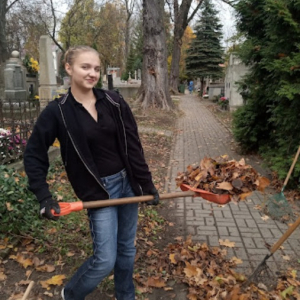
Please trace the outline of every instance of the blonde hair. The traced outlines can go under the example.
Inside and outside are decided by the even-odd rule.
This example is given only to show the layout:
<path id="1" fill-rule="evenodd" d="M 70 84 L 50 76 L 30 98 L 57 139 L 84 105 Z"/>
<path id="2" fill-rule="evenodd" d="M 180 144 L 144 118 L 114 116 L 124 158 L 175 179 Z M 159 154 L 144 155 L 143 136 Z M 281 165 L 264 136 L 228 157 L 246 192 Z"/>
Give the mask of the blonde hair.
<path id="1" fill-rule="evenodd" d="M 65 52 L 64 57 L 63 63 L 64 65 L 67 63 L 71 66 L 72 66 L 76 58 L 80 53 L 85 52 L 93 52 L 97 54 L 99 58 L 100 59 L 98 51 L 91 47 L 83 45 L 80 45 L 78 46 L 71 47 Z"/>

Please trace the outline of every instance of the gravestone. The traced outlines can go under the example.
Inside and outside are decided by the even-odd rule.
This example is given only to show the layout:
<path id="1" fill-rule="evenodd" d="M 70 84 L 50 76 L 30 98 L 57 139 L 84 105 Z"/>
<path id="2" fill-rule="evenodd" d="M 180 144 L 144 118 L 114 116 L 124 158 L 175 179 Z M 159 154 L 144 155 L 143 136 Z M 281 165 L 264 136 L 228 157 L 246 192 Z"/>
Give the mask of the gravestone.
<path id="1" fill-rule="evenodd" d="M 14 100 L 26 101 L 27 97 L 25 78 L 24 70 L 22 66 L 21 67 L 21 62 L 19 58 L 19 51 L 13 51 L 10 59 L 6 63 L 4 71 L 4 76 L 5 88 L 4 92 L 5 100 L 16 101 Z"/>
<path id="2" fill-rule="evenodd" d="M 41 35 L 39 42 L 39 54 L 40 58 L 39 65 L 40 63 L 39 79 L 39 84 L 40 82 L 39 93 L 41 111 L 46 106 L 48 102 L 52 100 L 56 96 L 57 84 L 56 77 L 54 65 L 54 60 L 52 52 L 52 41 L 50 37 L 46 35 Z"/>
<path id="3" fill-rule="evenodd" d="M 38 87 L 39 85 L 38 80 L 38 76 L 36 74 L 32 74 L 27 72 L 26 75 L 26 83 L 27 93 L 30 98 L 32 98 L 38 94 Z"/>
<path id="4" fill-rule="evenodd" d="M 25 77 L 24 68 L 22 67 L 22 63 L 19 57 L 19 51 L 13 51 L 10 59 L 8 59 L 5 65 L 4 74 L 4 96 L 2 108 L 2 112 L 6 115 L 13 109 L 16 116 L 26 104 L 27 100 L 27 95 Z"/>

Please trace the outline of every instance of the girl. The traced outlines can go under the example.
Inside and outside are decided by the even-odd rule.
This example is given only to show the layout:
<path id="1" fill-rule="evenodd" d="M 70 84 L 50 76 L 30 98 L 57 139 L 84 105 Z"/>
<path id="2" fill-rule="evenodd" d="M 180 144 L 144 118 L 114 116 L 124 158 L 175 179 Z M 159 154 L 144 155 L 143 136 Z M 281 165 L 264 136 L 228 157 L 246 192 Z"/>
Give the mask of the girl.
<path id="1" fill-rule="evenodd" d="M 120 95 L 114 92 L 94 88 L 100 78 L 100 61 L 98 52 L 92 48 L 85 46 L 78 46 L 69 49 L 65 54 L 65 68 L 71 79 L 71 85 L 69 90 L 64 96 L 49 103 L 39 116 L 27 145 L 24 156 L 24 162 L 25 170 L 28 176 L 30 190 L 34 192 L 40 204 L 40 212 L 42 216 L 54 220 L 58 219 L 51 212 L 52 208 L 58 215 L 60 211 L 58 203 L 51 195 L 46 179 L 49 163 L 47 151 L 57 137 L 60 143 L 62 159 L 70 182 L 76 194 L 81 201 L 101 200 L 112 198 L 121 198 L 144 194 L 152 194 L 155 198 L 147 203 L 156 205 L 159 201 L 159 195 L 153 184 L 151 174 L 145 160 L 138 134 L 137 126 L 129 106 Z M 137 228 L 138 204 L 127 204 L 123 205 L 88 210 L 88 214 L 93 245 L 93 254 L 77 271 L 62 291 L 62 298 L 66 300 L 82 300 L 97 287 L 97 286 L 114 268 L 115 293 L 117 300 L 135 300 L 135 292 L 132 278 L 135 254 L 134 242 Z"/>

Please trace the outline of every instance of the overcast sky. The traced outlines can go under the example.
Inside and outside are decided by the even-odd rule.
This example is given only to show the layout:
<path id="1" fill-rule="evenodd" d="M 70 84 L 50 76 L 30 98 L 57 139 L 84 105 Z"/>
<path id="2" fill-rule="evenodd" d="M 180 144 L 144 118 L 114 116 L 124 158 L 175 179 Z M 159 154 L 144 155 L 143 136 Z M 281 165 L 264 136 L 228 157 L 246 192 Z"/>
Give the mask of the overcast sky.
<path id="1" fill-rule="evenodd" d="M 225 40 L 231 37 L 236 33 L 235 22 L 234 10 L 230 6 L 219 0 L 214 0 L 213 2 L 217 10 L 219 10 L 219 17 L 221 21 L 223 24 L 223 40 L 224 46 L 227 46 Z"/>

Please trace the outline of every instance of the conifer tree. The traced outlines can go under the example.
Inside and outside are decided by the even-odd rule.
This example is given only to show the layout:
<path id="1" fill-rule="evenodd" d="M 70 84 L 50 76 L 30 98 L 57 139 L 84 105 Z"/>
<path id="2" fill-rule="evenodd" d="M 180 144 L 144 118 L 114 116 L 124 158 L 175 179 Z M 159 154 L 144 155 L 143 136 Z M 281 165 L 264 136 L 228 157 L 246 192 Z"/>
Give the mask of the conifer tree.
<path id="1" fill-rule="evenodd" d="M 222 26 L 218 17 L 217 16 L 218 12 L 214 7 L 211 0 L 204 0 L 200 18 L 196 24 L 195 31 L 196 37 L 192 41 L 190 46 L 187 51 L 186 64 L 187 74 L 193 78 L 201 78 L 201 90 L 204 90 L 204 79 L 209 76 L 213 79 L 221 78 L 223 76 L 222 69 L 219 64 L 223 62 L 222 56 L 223 54 L 223 50 L 221 45 L 222 31 Z"/>
<path id="2" fill-rule="evenodd" d="M 268 160 L 272 169 L 276 171 L 281 178 L 285 178 L 299 144 L 300 136 L 300 79 L 299 75 L 300 63 L 300 0 L 287 1 L 283 0 L 240 0 L 236 7 L 238 20 L 238 28 L 245 38 L 244 43 L 240 46 L 239 55 L 242 60 L 250 69 L 247 75 L 241 82 L 241 89 L 246 105 L 242 107 L 234 114 L 234 134 L 237 140 L 245 150 L 258 151 Z M 292 175 L 296 178 L 300 176 L 300 162 L 298 162 Z"/>

